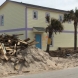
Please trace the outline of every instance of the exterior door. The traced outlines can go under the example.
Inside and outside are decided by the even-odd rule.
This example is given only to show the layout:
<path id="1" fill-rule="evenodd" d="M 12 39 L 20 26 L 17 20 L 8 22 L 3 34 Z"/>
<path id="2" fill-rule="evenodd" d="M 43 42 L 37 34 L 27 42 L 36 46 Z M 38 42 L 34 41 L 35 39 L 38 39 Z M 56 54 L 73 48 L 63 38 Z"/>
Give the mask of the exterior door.
<path id="1" fill-rule="evenodd" d="M 35 47 L 37 47 L 41 49 L 41 34 L 37 34 L 35 35 L 36 41 L 39 43 L 35 45 L 37 46 Z"/>

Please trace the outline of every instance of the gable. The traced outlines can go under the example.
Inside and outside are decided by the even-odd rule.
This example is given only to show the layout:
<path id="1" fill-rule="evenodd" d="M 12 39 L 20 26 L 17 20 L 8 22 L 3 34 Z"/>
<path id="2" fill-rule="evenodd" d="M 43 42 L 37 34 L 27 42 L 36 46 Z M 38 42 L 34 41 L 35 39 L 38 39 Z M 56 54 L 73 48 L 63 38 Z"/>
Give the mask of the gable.
<path id="1" fill-rule="evenodd" d="M 17 6 L 19 6 L 26 7 L 23 5 L 19 5 L 21 4 L 14 3 L 10 1 L 6 1 L 0 6 L 0 10 L 9 5 L 12 7 Z M 11 4 L 12 4 L 12 5 L 11 6 Z M 13 6 L 13 5 L 14 5 L 15 6 Z"/>
<path id="2" fill-rule="evenodd" d="M 24 3 L 20 2 L 12 1 L 5 1 L 1 6 L 1 8 L 9 2 L 22 6 L 26 6 L 32 8 L 42 9 L 52 11 L 56 12 L 67 13 L 68 11 L 56 9 L 47 7 L 40 6 L 31 4 Z"/>
<path id="3" fill-rule="evenodd" d="M 8 2 L 6 1 L 0 6 L 0 10 L 1 9 L 6 6 Z"/>
<path id="4" fill-rule="evenodd" d="M 4 15 L 4 24 L 5 22 L 4 27 L 9 27 L 7 28 L 11 29 L 17 26 L 17 27 L 21 27 L 25 26 L 25 6 L 24 6 L 10 2 L 6 2 L 1 6 L 0 11 L 0 15 Z"/>

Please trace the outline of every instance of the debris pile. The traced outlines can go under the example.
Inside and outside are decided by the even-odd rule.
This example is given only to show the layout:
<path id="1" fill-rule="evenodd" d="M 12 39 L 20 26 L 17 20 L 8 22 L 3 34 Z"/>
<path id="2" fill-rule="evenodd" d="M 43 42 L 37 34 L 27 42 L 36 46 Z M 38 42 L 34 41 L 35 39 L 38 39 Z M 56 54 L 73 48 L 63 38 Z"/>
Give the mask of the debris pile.
<path id="1" fill-rule="evenodd" d="M 1 71 L 3 75 L 4 72 L 5 76 L 7 74 L 11 74 L 24 73 L 34 71 L 32 72 L 44 70 L 55 69 L 56 65 L 55 66 L 55 62 L 52 61 L 52 57 L 49 56 L 49 54 L 43 51 L 42 50 L 32 46 L 33 45 L 38 44 L 36 43 L 39 43 L 34 40 L 30 42 L 29 43 L 30 38 L 23 40 L 19 39 L 19 38 L 18 36 L 23 34 L 20 34 L 16 35 L 0 35 L 0 65 L 2 66 L 1 68 L 5 69 L 3 73 L 3 71 Z"/>
<path id="2" fill-rule="evenodd" d="M 73 49 L 61 49 L 63 50 L 59 50 L 51 51 L 49 52 L 50 56 L 55 57 L 60 57 L 67 58 L 67 57 L 72 55 L 78 53 L 78 50 L 74 51 Z"/>
<path id="3" fill-rule="evenodd" d="M 13 56 L 13 55 L 17 56 L 19 51 L 26 49 L 27 47 L 33 45 L 37 44 L 38 43 L 34 40 L 30 42 L 27 42 L 31 39 L 29 38 L 28 38 L 24 40 L 19 39 L 18 35 L 19 36 L 24 34 L 11 35 L 6 35 L 8 34 L 2 35 L 4 34 L 1 35 L 0 36 L 0 56 L 1 60 L 3 57 L 5 60 L 9 60 L 9 57 L 7 56 Z"/>
<path id="4" fill-rule="evenodd" d="M 19 36 L 23 34 L 19 34 L 17 35 L 0 35 L 0 77 L 3 76 L 13 75 L 18 74 L 29 73 L 33 73 L 42 71 L 47 70 L 54 70 L 67 68 L 71 67 L 75 67 L 78 66 L 78 53 L 75 54 L 65 58 L 58 57 L 64 54 L 63 53 L 66 51 L 67 55 L 69 51 L 67 51 L 65 49 L 65 51 L 59 55 L 57 55 L 57 57 L 52 57 L 47 53 L 38 48 L 34 46 L 31 46 L 36 44 L 39 43 L 34 40 L 30 42 L 30 38 L 28 38 L 24 40 L 19 39 Z M 52 53 L 53 56 L 56 54 L 54 53 Z M 59 54 L 61 51 L 58 52 L 58 53 Z M 65 53 L 64 55 L 66 55 Z"/>

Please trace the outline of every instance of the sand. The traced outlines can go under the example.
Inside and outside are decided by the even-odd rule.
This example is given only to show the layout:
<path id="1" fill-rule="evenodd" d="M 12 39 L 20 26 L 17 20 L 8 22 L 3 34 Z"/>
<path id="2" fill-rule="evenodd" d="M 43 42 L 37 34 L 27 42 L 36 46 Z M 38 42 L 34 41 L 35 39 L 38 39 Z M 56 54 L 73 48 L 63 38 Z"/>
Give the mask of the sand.
<path id="1" fill-rule="evenodd" d="M 56 57 L 52 57 L 47 53 L 40 49 L 35 47 L 30 47 L 26 49 L 21 51 L 21 53 L 20 51 L 17 57 L 13 56 L 10 57 L 12 58 L 7 61 L 3 61 L 5 60 L 0 59 L 0 77 L 5 76 L 13 75 L 27 73 L 32 73 L 41 72 L 45 70 L 45 71 L 52 70 L 67 69 L 65 68 L 77 67 L 78 65 L 78 55 L 77 57 L 78 54 L 75 54 L 71 56 L 65 57 L 67 58 Z"/>

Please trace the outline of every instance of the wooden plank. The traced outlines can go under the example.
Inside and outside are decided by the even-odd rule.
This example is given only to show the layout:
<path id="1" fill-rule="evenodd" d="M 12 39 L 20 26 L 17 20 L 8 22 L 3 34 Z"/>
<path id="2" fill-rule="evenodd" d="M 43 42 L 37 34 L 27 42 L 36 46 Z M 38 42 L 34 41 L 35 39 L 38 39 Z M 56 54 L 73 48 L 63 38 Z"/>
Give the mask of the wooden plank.
<path id="1" fill-rule="evenodd" d="M 8 57 L 6 55 L 6 50 L 3 43 L 1 45 L 0 43 L 1 47 L 1 52 L 6 60 L 8 60 Z"/>
<path id="2" fill-rule="evenodd" d="M 15 43 L 14 49 L 12 54 L 13 56 L 16 52 L 16 49 L 17 47 Z"/>
<path id="3" fill-rule="evenodd" d="M 3 55 L 6 60 L 8 60 L 8 57 L 5 55 Z"/>
<path id="4" fill-rule="evenodd" d="M 40 42 L 34 42 L 30 44 L 28 44 L 29 46 L 38 44 Z"/>
<path id="5" fill-rule="evenodd" d="M 30 38 L 28 38 L 24 40 L 26 42 L 30 40 Z"/>
<path id="6" fill-rule="evenodd" d="M 22 40 L 17 40 L 20 42 L 25 44 L 29 44 L 28 43 Z"/>
<path id="7" fill-rule="evenodd" d="M 34 40 L 30 42 L 27 44 L 31 44 L 37 40 Z"/>
<path id="8" fill-rule="evenodd" d="M 13 34 L 16 36 L 20 36 L 25 34 Z"/>
<path id="9" fill-rule="evenodd" d="M 5 56 L 6 53 L 6 50 L 3 43 L 1 45 L 2 52 Z"/>

